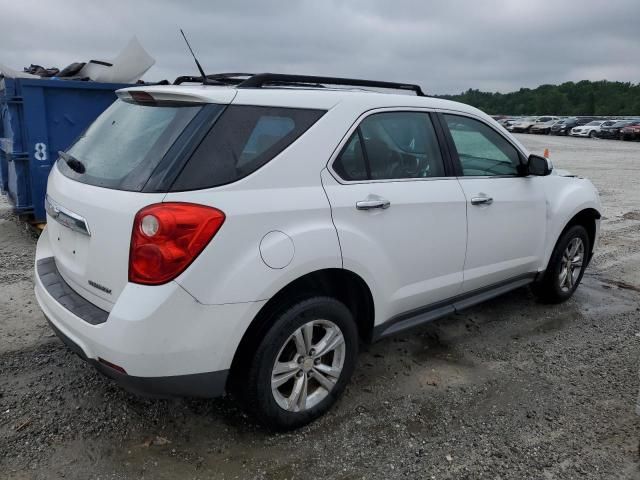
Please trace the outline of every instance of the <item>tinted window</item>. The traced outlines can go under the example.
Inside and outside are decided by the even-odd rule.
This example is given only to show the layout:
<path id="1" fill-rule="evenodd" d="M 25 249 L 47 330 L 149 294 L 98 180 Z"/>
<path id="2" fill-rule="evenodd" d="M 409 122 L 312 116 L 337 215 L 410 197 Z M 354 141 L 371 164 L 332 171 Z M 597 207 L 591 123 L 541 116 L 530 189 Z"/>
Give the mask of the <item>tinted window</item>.
<path id="1" fill-rule="evenodd" d="M 333 167 L 336 173 L 343 179 L 349 181 L 367 180 L 369 177 L 366 167 L 359 131 L 356 131 L 349 140 L 334 163 Z"/>
<path id="2" fill-rule="evenodd" d="M 317 121 L 326 112 L 318 110 L 231 105 L 223 113 L 194 153 L 174 184 L 172 190 L 189 190 L 213 187 L 237 181 L 260 168 L 284 150 Z"/>
<path id="3" fill-rule="evenodd" d="M 348 180 L 339 170 L 345 171 L 350 167 L 361 176 L 363 161 L 365 161 L 365 172 L 368 166 L 368 178 L 374 180 L 440 177 L 445 175 L 443 161 L 433 126 L 428 114 L 417 112 L 390 112 L 370 115 L 362 122 L 335 163 L 334 168 L 339 175 Z M 362 154 L 358 149 L 358 137 L 361 144 Z M 355 154 L 350 154 L 351 149 Z"/>
<path id="4" fill-rule="evenodd" d="M 520 159 L 518 152 L 507 140 L 490 127 L 479 121 L 467 117 L 452 115 L 444 115 L 456 148 L 464 176 L 479 176 L 516 175 Z"/>
<path id="5" fill-rule="evenodd" d="M 117 100 L 95 120 L 66 152 L 82 164 L 84 172 L 80 173 L 68 166 L 67 161 L 60 159 L 58 165 L 61 172 L 77 181 L 103 187 L 126 190 L 141 190 L 153 171 L 165 154 L 192 119 L 201 111 L 202 106 L 155 106 L 134 104 Z"/>

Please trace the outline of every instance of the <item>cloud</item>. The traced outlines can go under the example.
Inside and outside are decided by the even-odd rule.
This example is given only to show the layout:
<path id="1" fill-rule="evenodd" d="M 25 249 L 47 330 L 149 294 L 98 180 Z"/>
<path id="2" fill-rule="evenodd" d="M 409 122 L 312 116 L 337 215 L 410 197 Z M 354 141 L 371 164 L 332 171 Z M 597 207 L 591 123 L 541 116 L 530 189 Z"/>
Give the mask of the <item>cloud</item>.
<path id="1" fill-rule="evenodd" d="M 183 27 L 207 72 L 233 71 L 276 72 L 346 76 L 420 83 L 428 93 L 453 93 L 472 88 L 502 92 L 541 84 L 586 79 L 603 79 L 640 82 L 640 63 L 636 61 L 640 50 L 640 3 L 636 0 L 597 1 L 543 0 L 520 2 L 502 0 L 430 2 L 423 0 L 326 0 L 186 1 L 152 0 L 93 2 L 74 0 L 48 2 L 25 0 L 5 4 L 0 19 L 0 62 L 18 68 L 34 63 L 62 67 L 72 62 L 112 58 L 134 33 L 157 62 L 147 75 L 146 80 L 172 79 L 181 74 L 196 74 L 195 67 L 177 30 Z"/>

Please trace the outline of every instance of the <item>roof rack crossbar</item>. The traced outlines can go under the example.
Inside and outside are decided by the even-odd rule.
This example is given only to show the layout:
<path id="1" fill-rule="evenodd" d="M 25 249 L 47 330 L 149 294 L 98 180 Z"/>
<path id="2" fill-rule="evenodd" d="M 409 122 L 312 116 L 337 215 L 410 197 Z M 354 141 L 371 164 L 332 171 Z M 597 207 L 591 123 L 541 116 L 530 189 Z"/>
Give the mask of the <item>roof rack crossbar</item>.
<path id="1" fill-rule="evenodd" d="M 237 88 L 261 88 L 265 85 L 270 84 L 298 86 L 304 85 L 306 86 L 333 85 L 393 89 L 413 91 L 418 96 L 426 96 L 419 85 L 400 83 L 346 78 L 283 74 L 264 73 L 251 76 L 237 85 Z"/>

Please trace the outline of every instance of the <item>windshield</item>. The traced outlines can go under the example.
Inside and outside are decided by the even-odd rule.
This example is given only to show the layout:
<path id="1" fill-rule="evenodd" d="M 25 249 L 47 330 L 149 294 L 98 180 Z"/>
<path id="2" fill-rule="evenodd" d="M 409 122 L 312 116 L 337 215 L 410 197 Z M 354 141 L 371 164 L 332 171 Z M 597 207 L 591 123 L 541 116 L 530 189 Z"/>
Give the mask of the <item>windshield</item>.
<path id="1" fill-rule="evenodd" d="M 103 187 L 127 190 L 140 191 L 164 156 L 188 124 L 203 107 L 201 105 L 163 106 L 140 105 L 117 100 L 95 120 L 58 161 L 58 167 L 63 174 L 81 182 Z"/>
<path id="2" fill-rule="evenodd" d="M 593 121 L 588 123 L 584 126 L 598 126 L 602 124 L 604 122 L 598 121 Z"/>

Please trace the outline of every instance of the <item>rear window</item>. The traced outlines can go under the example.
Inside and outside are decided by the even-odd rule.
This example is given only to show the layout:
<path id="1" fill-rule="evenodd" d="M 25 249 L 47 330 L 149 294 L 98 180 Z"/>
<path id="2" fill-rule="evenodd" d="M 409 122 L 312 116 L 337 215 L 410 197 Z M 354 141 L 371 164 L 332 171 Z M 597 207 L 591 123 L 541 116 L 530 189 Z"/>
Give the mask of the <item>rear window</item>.
<path id="1" fill-rule="evenodd" d="M 202 109 L 202 105 L 176 106 L 156 106 L 135 104 L 117 100 L 95 120 L 58 161 L 59 168 L 63 174 L 80 182 L 108 188 L 137 191 L 142 189 L 153 171 L 176 140 L 186 127 Z"/>
<path id="2" fill-rule="evenodd" d="M 190 190 L 214 187 L 234 182 L 252 173 L 267 163 L 291 144 L 313 125 L 326 111 L 320 110 L 273 107 L 230 105 L 224 112 L 198 147 L 172 187 L 172 191 Z"/>

